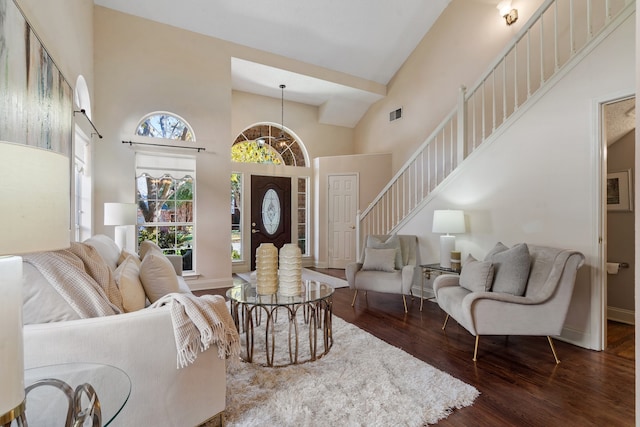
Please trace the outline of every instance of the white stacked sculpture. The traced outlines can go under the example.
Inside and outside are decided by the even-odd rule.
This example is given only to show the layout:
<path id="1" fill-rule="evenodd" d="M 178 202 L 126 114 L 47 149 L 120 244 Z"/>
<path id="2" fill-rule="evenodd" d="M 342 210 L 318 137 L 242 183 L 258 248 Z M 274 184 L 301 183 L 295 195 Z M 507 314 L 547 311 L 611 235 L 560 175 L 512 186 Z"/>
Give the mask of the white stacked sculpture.
<path id="1" fill-rule="evenodd" d="M 258 295 L 268 295 L 275 294 L 278 289 L 278 249 L 271 243 L 262 243 L 256 250 L 256 291 Z"/>
<path id="2" fill-rule="evenodd" d="M 281 295 L 288 296 L 293 296 L 301 294 L 302 290 L 302 278 L 301 255 L 301 250 L 295 243 L 288 243 L 281 248 L 279 258 L 279 291 Z"/>

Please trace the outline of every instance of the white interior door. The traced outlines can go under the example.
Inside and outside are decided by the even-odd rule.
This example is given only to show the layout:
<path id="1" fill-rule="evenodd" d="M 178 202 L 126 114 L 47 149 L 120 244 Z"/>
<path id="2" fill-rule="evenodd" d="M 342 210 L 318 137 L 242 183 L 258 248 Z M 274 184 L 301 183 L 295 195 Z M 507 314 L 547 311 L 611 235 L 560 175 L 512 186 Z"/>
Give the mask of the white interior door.
<path id="1" fill-rule="evenodd" d="M 350 174 L 346 175 L 329 175 L 328 210 L 328 252 L 328 268 L 345 268 L 347 264 L 356 260 L 356 252 L 355 247 L 356 239 L 355 232 L 358 194 L 357 193 L 357 174 Z"/>

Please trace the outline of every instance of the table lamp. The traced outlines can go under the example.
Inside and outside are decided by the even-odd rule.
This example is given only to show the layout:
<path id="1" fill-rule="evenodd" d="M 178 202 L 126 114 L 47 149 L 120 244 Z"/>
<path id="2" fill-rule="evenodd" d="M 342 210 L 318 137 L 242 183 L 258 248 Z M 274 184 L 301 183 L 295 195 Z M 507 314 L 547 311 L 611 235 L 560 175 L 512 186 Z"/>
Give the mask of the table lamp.
<path id="1" fill-rule="evenodd" d="M 435 210 L 434 212 L 432 233 L 446 233 L 440 236 L 440 266 L 446 268 L 451 268 L 451 253 L 455 248 L 455 237 L 450 234 L 464 233 L 465 229 L 464 212 L 461 210 Z"/>
<path id="2" fill-rule="evenodd" d="M 127 226 L 135 225 L 137 220 L 137 205 L 134 203 L 104 203 L 104 225 L 114 225 L 114 242 L 122 249 L 128 249 L 126 239 Z"/>
<path id="3" fill-rule="evenodd" d="M 4 225 L 0 248 L 0 425 L 10 424 L 16 418 L 23 418 L 25 407 L 23 330 L 22 320 L 22 285 L 23 281 L 22 258 L 16 255 L 26 253 L 61 249 L 70 247 L 70 158 L 55 152 L 21 144 L 0 141 L 0 196 L 3 206 L 0 216 Z"/>

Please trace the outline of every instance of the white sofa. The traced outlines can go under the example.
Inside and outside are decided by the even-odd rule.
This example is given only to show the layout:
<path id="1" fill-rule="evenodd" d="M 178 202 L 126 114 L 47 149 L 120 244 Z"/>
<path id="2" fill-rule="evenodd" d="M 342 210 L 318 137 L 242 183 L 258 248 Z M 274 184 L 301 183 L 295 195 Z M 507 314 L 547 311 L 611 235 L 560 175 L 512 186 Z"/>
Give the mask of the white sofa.
<path id="1" fill-rule="evenodd" d="M 184 368 L 177 369 L 177 354 L 169 307 L 145 308 L 137 311 L 101 317 L 71 320 L 51 321 L 47 323 L 24 324 L 25 369 L 49 365 L 78 362 L 106 364 L 117 367 L 126 373 L 131 381 L 131 392 L 127 403 L 111 425 L 118 426 L 196 426 L 224 411 L 226 394 L 226 362 L 218 357 L 218 350 L 215 346 L 204 352 L 199 353 L 194 363 Z M 25 262 L 25 321 L 33 320 L 33 308 L 53 295 L 41 297 L 39 302 L 33 295 L 34 284 L 38 281 L 37 289 L 42 290 L 47 286 L 46 280 L 31 266 Z M 113 260 L 113 246 L 119 251 L 113 242 L 110 255 L 105 253 L 105 247 L 99 247 L 105 243 L 107 248 L 112 244 L 101 236 L 95 247 L 103 258 Z M 63 310 L 54 311 L 53 316 L 64 317 Z M 181 288 L 187 286 L 181 279 Z"/>

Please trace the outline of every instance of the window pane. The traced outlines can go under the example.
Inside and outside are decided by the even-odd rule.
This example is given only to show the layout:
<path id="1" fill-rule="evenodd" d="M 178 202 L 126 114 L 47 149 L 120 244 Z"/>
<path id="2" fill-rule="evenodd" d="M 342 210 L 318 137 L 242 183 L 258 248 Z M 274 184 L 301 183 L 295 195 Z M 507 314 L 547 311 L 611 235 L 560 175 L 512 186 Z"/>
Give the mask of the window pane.
<path id="1" fill-rule="evenodd" d="M 176 116 L 166 113 L 157 113 L 147 117 L 138 125 L 136 135 L 158 138 L 186 141 L 194 141 L 193 132 L 188 124 Z"/>
<path id="2" fill-rule="evenodd" d="M 242 205 L 242 181 L 243 175 L 238 173 L 232 173 L 230 187 L 231 185 L 231 259 L 237 261 L 242 259 L 242 231 L 241 227 L 242 221 L 241 209 Z"/>

